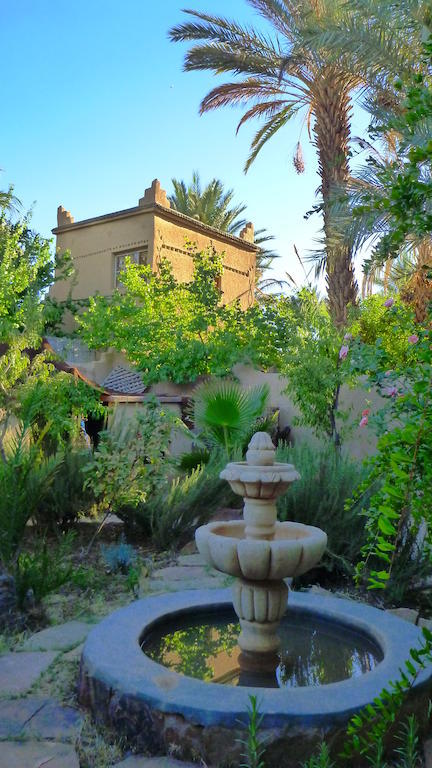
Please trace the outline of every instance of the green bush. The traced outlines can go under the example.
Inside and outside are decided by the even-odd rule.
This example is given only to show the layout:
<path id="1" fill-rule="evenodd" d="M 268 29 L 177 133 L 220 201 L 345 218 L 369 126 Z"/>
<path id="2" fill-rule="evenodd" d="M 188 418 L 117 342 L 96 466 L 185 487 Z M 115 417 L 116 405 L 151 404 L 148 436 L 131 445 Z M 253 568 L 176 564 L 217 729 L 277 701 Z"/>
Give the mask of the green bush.
<path id="1" fill-rule="evenodd" d="M 278 500 L 279 520 L 290 520 L 316 526 L 323 529 L 328 534 L 328 548 L 322 564 L 330 571 L 334 570 L 351 574 L 353 570 L 353 563 L 357 561 L 364 539 L 364 519 L 360 514 L 361 508 L 354 511 L 345 509 L 345 504 L 365 475 L 362 462 L 353 460 L 335 450 L 332 445 L 318 445 L 313 447 L 307 444 L 291 447 L 283 444 L 278 447 L 277 460 L 294 464 L 301 478 L 292 485 L 286 494 Z"/>
<path id="2" fill-rule="evenodd" d="M 134 508 L 124 509 L 117 514 L 125 520 L 129 528 L 137 527 L 152 537 L 153 544 L 160 549 L 170 549 L 190 539 L 196 527 L 207 522 L 213 513 L 219 508 L 233 504 L 233 494 L 228 484 L 220 479 L 219 475 L 226 462 L 226 456 L 221 453 L 213 453 L 207 465 L 195 468 L 187 475 L 173 479 L 171 483 L 154 492 L 145 503 Z"/>
<path id="3" fill-rule="evenodd" d="M 90 460 L 89 450 L 79 450 L 72 447 L 63 454 L 63 458 L 45 495 L 38 507 L 36 514 L 38 525 L 44 530 L 54 530 L 59 528 L 63 532 L 68 530 L 72 524 L 82 516 L 88 515 L 94 502 L 94 495 L 86 483 L 86 476 L 83 470 Z"/>
<path id="4" fill-rule="evenodd" d="M 39 507 L 45 497 L 59 467 L 61 460 L 57 457 L 45 458 L 38 443 L 33 443 L 28 430 L 23 425 L 18 431 L 16 437 L 9 442 L 7 451 L 0 460 L 0 563 L 7 568 L 13 563 L 22 541 L 27 523 L 30 519 L 35 517 Z"/>
<path id="5" fill-rule="evenodd" d="M 17 559 L 14 572 L 18 606 L 23 608 L 30 589 L 35 603 L 39 604 L 43 597 L 56 590 L 64 584 L 73 580 L 76 572 L 68 557 L 70 556 L 73 543 L 73 538 L 70 534 L 64 537 L 55 547 L 44 539 L 39 541 L 31 552 L 21 552 Z"/>
<path id="6" fill-rule="evenodd" d="M 113 419 L 110 428 L 101 433 L 99 445 L 92 458 L 84 469 L 86 476 L 85 487 L 91 490 L 102 509 L 106 512 L 113 512 L 121 517 L 123 513 L 141 507 L 161 486 L 168 482 L 169 477 L 174 475 L 176 463 L 170 455 L 170 447 L 173 429 L 186 429 L 179 419 L 170 412 L 164 410 L 155 397 L 148 399 L 143 407 L 137 410 L 135 416 L 129 420 L 123 421 Z"/>

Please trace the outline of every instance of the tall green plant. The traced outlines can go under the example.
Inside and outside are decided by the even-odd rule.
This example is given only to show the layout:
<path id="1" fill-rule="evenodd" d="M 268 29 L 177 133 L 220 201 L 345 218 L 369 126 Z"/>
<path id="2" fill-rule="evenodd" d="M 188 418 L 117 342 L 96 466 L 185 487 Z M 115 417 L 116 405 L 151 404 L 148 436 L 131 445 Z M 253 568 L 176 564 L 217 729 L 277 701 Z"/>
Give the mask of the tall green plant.
<path id="1" fill-rule="evenodd" d="M 125 508 L 119 513 L 130 529 L 137 528 L 149 535 L 155 547 L 162 550 L 170 550 L 192 538 L 197 527 L 208 522 L 212 514 L 220 508 L 232 505 L 233 495 L 228 484 L 218 478 L 226 462 L 226 454 L 213 451 L 208 463 L 204 466 L 197 467 L 184 476 L 178 476 L 156 489 L 146 502 L 134 508 Z"/>
<path id="2" fill-rule="evenodd" d="M 415 538 L 419 531 L 424 528 L 423 548 L 430 559 L 432 542 L 431 525 L 432 495 L 432 331 L 430 327 L 421 328 L 413 324 L 410 333 L 405 329 L 399 341 L 404 347 L 403 355 L 394 356 L 391 349 L 386 351 L 379 337 L 373 345 L 359 344 L 353 349 L 353 367 L 368 375 L 370 381 L 388 401 L 387 412 L 382 415 L 381 433 L 379 437 L 376 454 L 368 460 L 368 476 L 354 496 L 354 503 L 378 483 L 378 488 L 372 495 L 365 514 L 367 539 L 362 549 L 362 557 L 357 567 L 357 578 L 367 576 L 370 588 L 384 589 L 390 578 L 397 558 L 409 534 Z M 388 324 L 394 323 L 398 329 L 398 307 L 388 306 Z M 368 423 L 368 416 L 361 422 L 365 427 Z"/>
<path id="3" fill-rule="evenodd" d="M 146 501 L 149 496 L 159 487 L 169 481 L 170 466 L 172 474 L 173 461 L 170 455 L 170 446 L 173 428 L 184 428 L 180 420 L 171 413 L 164 410 L 155 398 L 149 398 L 143 406 L 129 422 L 116 421 L 101 435 L 99 444 L 92 459 L 84 469 L 87 476 L 86 483 L 105 512 L 114 512 L 120 514 L 124 507 L 135 508 Z"/>
<path id="4" fill-rule="evenodd" d="M 364 520 L 357 512 L 346 507 L 346 503 L 358 486 L 365 473 L 361 464 L 352 460 L 344 454 L 340 456 L 323 445 L 314 445 L 302 444 L 298 446 L 279 446 L 277 453 L 278 461 L 293 463 L 300 474 L 300 479 L 293 484 L 285 495 L 278 499 L 277 505 L 279 518 L 316 526 L 325 530 L 328 536 L 328 547 L 323 563 L 327 570 L 353 575 L 353 562 L 357 561 L 365 541 Z"/>
<path id="5" fill-rule="evenodd" d="M 0 563 L 5 567 L 11 567 L 19 551 L 28 521 L 35 516 L 41 503 L 48 491 L 59 465 L 59 457 L 45 458 L 38 443 L 33 443 L 28 428 L 20 424 L 16 436 L 10 439 L 7 450 L 0 462 Z"/>

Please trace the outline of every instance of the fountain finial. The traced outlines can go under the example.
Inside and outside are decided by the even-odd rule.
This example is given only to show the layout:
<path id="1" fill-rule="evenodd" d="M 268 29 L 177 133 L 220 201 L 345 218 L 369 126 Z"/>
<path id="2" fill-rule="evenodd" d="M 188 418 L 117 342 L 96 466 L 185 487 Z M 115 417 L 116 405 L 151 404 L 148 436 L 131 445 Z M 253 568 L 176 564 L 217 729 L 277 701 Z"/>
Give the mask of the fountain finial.
<path id="1" fill-rule="evenodd" d="M 246 454 L 246 460 L 248 465 L 261 466 L 269 466 L 274 464 L 275 454 L 275 447 L 268 433 L 266 432 L 256 432 L 253 436 L 249 444 L 247 453 Z"/>

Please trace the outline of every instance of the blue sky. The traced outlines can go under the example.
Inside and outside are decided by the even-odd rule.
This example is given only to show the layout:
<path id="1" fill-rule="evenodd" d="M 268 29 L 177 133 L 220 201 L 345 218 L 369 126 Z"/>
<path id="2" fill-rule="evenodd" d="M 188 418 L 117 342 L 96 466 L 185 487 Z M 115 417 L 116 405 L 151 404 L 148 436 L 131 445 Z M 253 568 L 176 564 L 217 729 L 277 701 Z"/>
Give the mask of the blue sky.
<path id="1" fill-rule="evenodd" d="M 172 176 L 189 180 L 194 169 L 199 170 L 204 181 L 217 176 L 236 191 L 237 199 L 248 204 L 248 217 L 259 227 L 265 227 L 276 236 L 276 247 L 281 255 L 273 273 L 282 277 L 285 271 L 301 276 L 293 249 L 294 243 L 303 255 L 312 247 L 320 223 L 316 216 L 305 222 L 303 213 L 311 208 L 319 181 L 316 171 L 316 158 L 300 119 L 292 123 L 269 143 L 245 177 L 243 170 L 253 129 L 248 127 L 234 135 L 240 112 L 231 108 L 199 117 L 199 101 L 218 79 L 208 73 L 185 73 L 181 70 L 185 46 L 171 43 L 166 34 L 170 26 L 184 18 L 180 8 L 187 6 L 263 25 L 244 0 L 167 0 L 157 3 L 152 0 L 15 0 L 1 5 L 0 43 L 3 63 L 10 75 L 0 84 L 3 107 L 0 148 L 0 189 L 12 184 L 26 209 L 34 205 L 33 226 L 47 237 L 56 222 L 56 209 L 60 203 L 70 210 L 76 220 L 136 205 L 146 186 L 156 177 L 170 193 Z M 301 133 L 306 165 L 306 173 L 299 177 L 292 166 L 292 156 Z M 367 122 L 359 110 L 355 111 L 353 133 L 362 133 Z"/>

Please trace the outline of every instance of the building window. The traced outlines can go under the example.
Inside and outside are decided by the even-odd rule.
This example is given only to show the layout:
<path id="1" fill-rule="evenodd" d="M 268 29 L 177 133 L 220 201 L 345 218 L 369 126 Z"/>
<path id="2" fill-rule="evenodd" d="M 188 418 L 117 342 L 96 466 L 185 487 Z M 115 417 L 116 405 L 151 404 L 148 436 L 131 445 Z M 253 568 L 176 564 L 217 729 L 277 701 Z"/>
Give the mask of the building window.
<path id="1" fill-rule="evenodd" d="M 114 282 L 116 289 L 122 284 L 120 279 L 121 273 L 125 270 L 127 257 L 132 263 L 140 265 L 148 265 L 148 247 L 146 246 L 137 251 L 131 252 L 126 252 L 114 255 Z"/>

